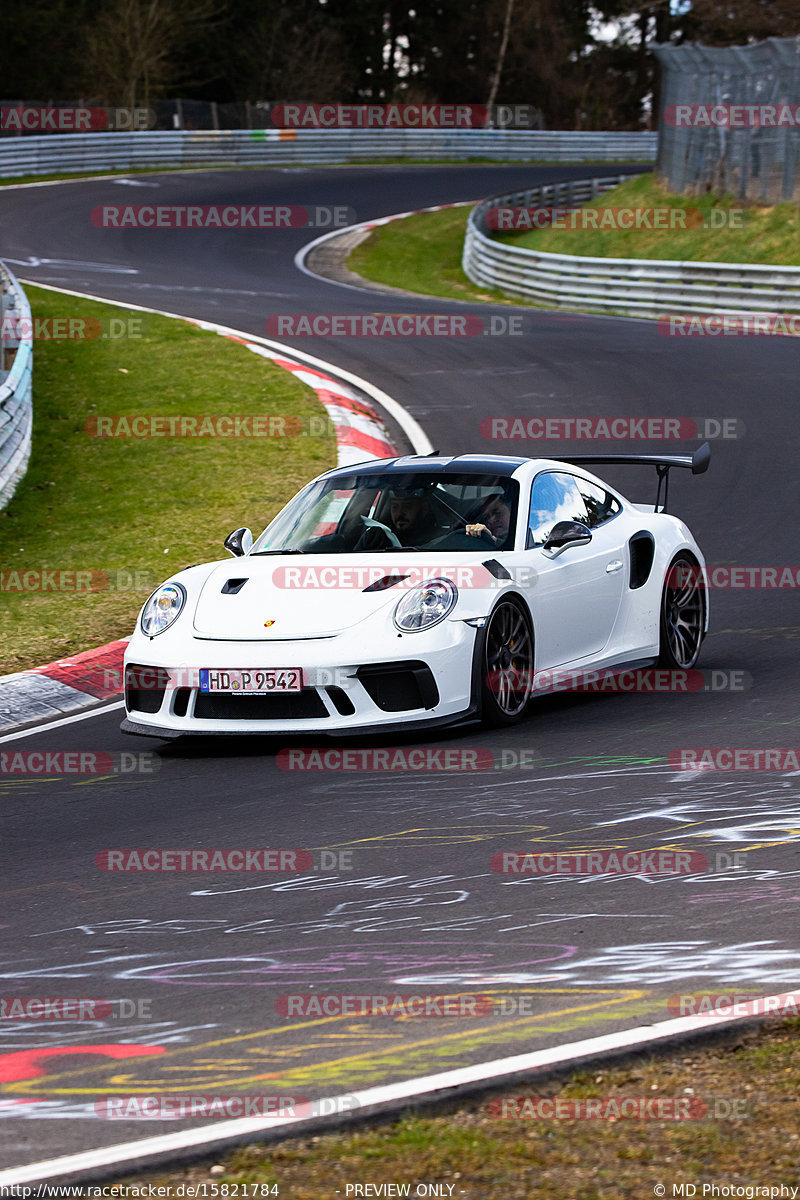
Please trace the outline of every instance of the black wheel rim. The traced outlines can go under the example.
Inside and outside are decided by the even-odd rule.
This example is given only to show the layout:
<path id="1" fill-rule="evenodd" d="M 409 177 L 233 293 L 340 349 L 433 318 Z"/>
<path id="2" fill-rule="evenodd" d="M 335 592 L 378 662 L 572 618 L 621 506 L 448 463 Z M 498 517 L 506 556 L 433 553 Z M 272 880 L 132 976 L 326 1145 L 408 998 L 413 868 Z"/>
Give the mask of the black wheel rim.
<path id="1" fill-rule="evenodd" d="M 701 588 L 698 583 L 699 569 L 693 564 L 683 561 L 673 565 L 670 574 L 671 582 L 667 589 L 665 599 L 665 625 L 670 652 L 677 666 L 690 667 L 695 660 L 700 647 L 703 631 L 703 602 Z"/>
<path id="2" fill-rule="evenodd" d="M 486 635 L 487 684 L 498 708 L 507 716 L 516 716 L 523 710 L 531 694 L 533 666 L 533 641 L 528 625 L 519 609 L 514 605 L 507 603 L 500 605 L 491 618 Z"/>

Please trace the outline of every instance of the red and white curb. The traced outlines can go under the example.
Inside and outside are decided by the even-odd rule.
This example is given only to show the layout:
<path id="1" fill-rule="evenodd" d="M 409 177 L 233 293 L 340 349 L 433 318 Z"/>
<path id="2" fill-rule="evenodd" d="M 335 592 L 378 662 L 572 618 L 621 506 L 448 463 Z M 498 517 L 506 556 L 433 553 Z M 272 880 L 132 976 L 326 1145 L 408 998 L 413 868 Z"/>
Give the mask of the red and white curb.
<path id="1" fill-rule="evenodd" d="M 244 342 L 248 349 L 272 360 L 279 366 L 289 371 L 315 391 L 319 400 L 325 407 L 335 430 L 337 443 L 337 466 L 351 465 L 371 459 L 397 456 L 399 452 L 390 440 L 390 436 L 383 423 L 371 407 L 358 397 L 353 390 L 330 376 L 254 343 Z"/>
<path id="2" fill-rule="evenodd" d="M 472 207 L 482 202 L 478 200 L 451 202 L 425 207 L 421 209 L 403 212 L 365 222 L 349 227 L 349 229 L 368 229 L 387 224 L 391 222 L 424 213 L 440 211 L 461 207 Z"/>
<path id="3" fill-rule="evenodd" d="M 67 716 L 98 706 L 102 702 L 116 699 L 122 692 L 122 668 L 124 651 L 128 639 L 122 639 L 37 668 L 0 677 L 0 732 L 9 732 L 38 721 Z"/>
<path id="4" fill-rule="evenodd" d="M 143 306 L 26 280 L 28 285 L 129 310 L 145 312 L 181 320 L 232 339 L 290 372 L 314 390 L 334 425 L 337 444 L 337 465 L 344 466 L 399 454 L 379 414 L 359 393 L 365 394 L 395 419 L 417 454 L 427 454 L 434 448 L 420 426 L 398 402 L 362 378 L 303 352 L 291 350 L 277 342 L 213 323 Z M 41 721 L 66 717 L 117 699 L 123 692 L 122 665 L 127 638 L 36 668 L 0 677 L 0 735 L 16 736 L 14 732 Z"/>

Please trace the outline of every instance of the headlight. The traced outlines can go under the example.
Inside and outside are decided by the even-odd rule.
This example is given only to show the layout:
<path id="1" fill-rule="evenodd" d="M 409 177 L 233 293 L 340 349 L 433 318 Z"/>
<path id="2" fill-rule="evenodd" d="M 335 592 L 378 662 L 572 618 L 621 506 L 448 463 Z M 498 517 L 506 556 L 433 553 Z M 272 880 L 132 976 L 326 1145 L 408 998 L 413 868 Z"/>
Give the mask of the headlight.
<path id="1" fill-rule="evenodd" d="M 405 632 L 421 631 L 430 628 L 443 620 L 452 610 L 458 600 L 458 589 L 449 579 L 432 579 L 410 590 L 395 607 L 394 622 L 397 628 Z"/>
<path id="2" fill-rule="evenodd" d="M 184 606 L 186 599 L 186 590 L 180 583 L 167 583 L 158 588 L 148 600 L 143 609 L 141 617 L 141 629 L 146 636 L 153 637 L 165 631 L 179 616 Z"/>

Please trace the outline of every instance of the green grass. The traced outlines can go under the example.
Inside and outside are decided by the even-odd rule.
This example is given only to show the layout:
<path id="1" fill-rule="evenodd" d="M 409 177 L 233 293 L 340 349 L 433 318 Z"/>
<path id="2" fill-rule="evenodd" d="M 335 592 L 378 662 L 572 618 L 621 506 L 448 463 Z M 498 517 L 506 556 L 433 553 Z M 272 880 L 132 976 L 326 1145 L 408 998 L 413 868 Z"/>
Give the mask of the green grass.
<path id="1" fill-rule="evenodd" d="M 355 166 L 377 166 L 412 165 L 435 166 L 490 165 L 519 165 L 520 159 L 501 160 L 494 158 L 473 157 L 455 160 L 451 158 L 441 159 L 396 157 L 388 158 L 360 158 L 342 162 L 319 163 L 315 161 L 306 163 L 293 161 L 285 164 L 277 160 L 271 163 L 230 165 L 211 162 L 200 166 L 184 166 L 166 167 L 157 165 L 119 170 L 107 169 L 95 172 L 65 173 L 52 173 L 40 175 L 25 175 L 0 179 L 0 188 L 5 185 L 66 180 L 77 180 L 102 176 L 117 175 L 123 177 L 136 174 L 149 174 L 173 171 L 248 170 L 289 169 L 293 167 L 304 170 L 311 168 L 344 169 Z M 547 166 L 562 166 L 561 162 L 549 162 L 545 160 L 525 160 L 538 167 Z M 592 158 L 573 162 L 592 162 Z"/>
<path id="2" fill-rule="evenodd" d="M 69 172 L 56 172 L 44 174 L 31 174 L 0 178 L 0 187 L 33 183 L 55 182 L 65 180 L 76 181 L 98 177 L 115 176 L 123 178 L 136 174 L 149 174 L 172 170 L 186 170 L 199 169 L 182 167 L 168 168 L 155 166 L 144 168 L 132 168 L 126 171 L 118 170 L 104 170 L 77 173 Z"/>
<path id="3" fill-rule="evenodd" d="M 470 208 L 465 206 L 411 216 L 378 227 L 348 256 L 347 264 L 353 271 L 373 281 L 417 293 L 467 301 L 490 301 L 498 304 L 509 300 L 499 292 L 476 286 L 461 270 L 461 261 L 466 223 Z"/>
<path id="4" fill-rule="evenodd" d="M 122 309 L 26 286 L 34 318 L 80 317 L 140 321 L 142 336 L 107 340 L 37 340 L 34 344 L 34 412 L 33 451 L 29 469 L 10 504 L 0 514 L 2 672 L 16 671 L 90 648 L 131 632 L 138 609 L 151 590 L 172 573 L 191 563 L 227 557 L 221 542 L 233 528 L 246 524 L 259 531 L 307 479 L 335 465 L 335 433 L 313 392 L 291 374 L 232 341 L 177 320 Z M 92 438 L 84 428 L 90 417 L 121 414 L 154 415 L 256 414 L 300 417 L 306 434 L 290 437 Z M 111 587 L 95 575 L 91 591 L 22 591 L 13 571 L 113 571 Z"/>
<path id="5" fill-rule="evenodd" d="M 490 1112 L 488 1098 L 453 1107 L 437 1116 L 411 1116 L 377 1127 L 241 1149 L 194 1166 L 125 1179 L 120 1188 L 150 1184 L 169 1187 L 168 1195 L 177 1196 L 176 1186 L 186 1183 L 222 1186 L 226 1184 L 277 1184 L 282 1200 L 325 1200 L 346 1195 L 347 1184 L 409 1184 L 412 1197 L 418 1183 L 453 1185 L 453 1197 L 508 1200 L 545 1196 L 558 1200 L 611 1200 L 673 1194 L 672 1185 L 687 1182 L 697 1184 L 697 1197 L 703 1195 L 703 1183 L 739 1187 L 797 1185 L 800 1116 L 797 1093 L 800 1082 L 800 1021 L 794 1019 L 757 1033 L 742 1034 L 726 1047 L 689 1050 L 668 1057 L 636 1061 L 617 1068 L 578 1073 L 562 1086 L 553 1081 L 507 1089 L 512 1096 L 703 1098 L 717 1114 L 697 1120 L 501 1119 Z"/>
<path id="6" fill-rule="evenodd" d="M 710 196 L 690 198 L 668 194 L 656 186 L 651 175 L 642 175 L 605 194 L 599 202 L 581 207 L 599 210 L 605 207 L 666 208 L 687 210 L 686 229 L 640 230 L 600 230 L 544 229 L 493 235 L 506 244 L 549 252 L 599 257 L 644 258 L 800 265 L 800 207 L 791 204 L 743 208 L 730 198 L 717 202 Z M 415 215 L 378 227 L 348 256 L 347 265 L 358 274 L 373 281 L 420 294 L 458 300 L 525 305 L 527 301 L 475 285 L 460 269 L 468 207 Z M 739 227 L 703 228 L 703 222 L 734 220 Z"/>
<path id="7" fill-rule="evenodd" d="M 772 206 L 746 206 L 730 197 L 717 200 L 708 194 L 693 198 L 671 194 L 658 187 L 651 173 L 637 177 L 604 194 L 598 201 L 580 207 L 600 213 L 605 208 L 667 208 L 686 212 L 669 219 L 677 225 L 685 221 L 686 228 L 640 230 L 547 228 L 516 233 L 498 233 L 493 236 L 506 244 L 544 252 L 596 257 L 659 259 L 800 265 L 800 206 L 788 203 Z"/>

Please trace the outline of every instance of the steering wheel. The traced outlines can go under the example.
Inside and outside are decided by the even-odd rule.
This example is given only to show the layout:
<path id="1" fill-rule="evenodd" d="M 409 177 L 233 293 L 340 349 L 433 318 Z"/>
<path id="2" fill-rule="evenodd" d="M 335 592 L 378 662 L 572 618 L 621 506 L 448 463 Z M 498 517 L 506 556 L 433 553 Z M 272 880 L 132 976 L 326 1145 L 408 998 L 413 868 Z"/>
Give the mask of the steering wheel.
<path id="1" fill-rule="evenodd" d="M 374 519 L 362 515 L 360 519 L 367 528 L 378 528 L 382 530 L 389 540 L 390 544 L 394 547 L 398 548 L 402 548 L 402 544 L 393 531 L 386 525 Z"/>
<path id="2" fill-rule="evenodd" d="M 467 534 L 462 530 L 453 530 L 429 542 L 425 549 L 446 549 L 473 550 L 478 551 L 482 548 L 490 547 L 496 549 L 496 544 L 492 538 L 483 533 L 475 537 Z M 453 539 L 457 540 L 453 546 Z"/>
<path id="3" fill-rule="evenodd" d="M 484 542 L 488 544 L 493 548 L 498 548 L 499 544 L 493 535 L 487 529 L 483 529 L 475 540 L 479 542 Z M 466 533 L 466 526 L 465 528 L 465 536 L 472 538 L 474 536 Z M 468 524 L 478 523 L 480 522 L 469 522 Z"/>

